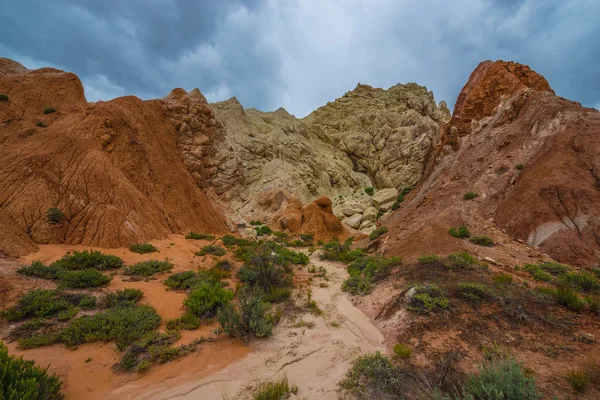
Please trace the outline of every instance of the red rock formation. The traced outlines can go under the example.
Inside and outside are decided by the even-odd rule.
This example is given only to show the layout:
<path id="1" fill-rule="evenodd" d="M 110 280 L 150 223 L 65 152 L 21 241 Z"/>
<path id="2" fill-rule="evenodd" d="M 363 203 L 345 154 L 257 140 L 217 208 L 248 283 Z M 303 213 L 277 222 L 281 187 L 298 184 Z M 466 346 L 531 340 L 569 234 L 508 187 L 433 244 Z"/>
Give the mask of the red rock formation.
<path id="1" fill-rule="evenodd" d="M 0 101 L 0 152 L 2 156 L 0 167 L 0 233 L 10 228 L 22 234 L 0 235 L 0 251 L 16 255 L 30 251 L 34 243 L 60 242 L 110 247 L 123 246 L 190 230 L 217 233 L 226 231 L 225 220 L 198 186 L 188 171 L 179 154 L 177 144 L 179 135 L 171 120 L 177 117 L 162 100 L 143 101 L 133 96 L 123 97 L 107 102 L 87 103 L 81 83 L 76 75 L 50 68 L 28 71 L 3 61 L 0 66 L 7 66 L 0 74 L 0 92 L 8 95 L 8 101 Z M 60 208 L 65 217 L 63 222 L 54 225 L 49 222 L 45 212 L 52 207 Z M 53 107 L 57 112 L 45 114 L 44 109 Z M 179 97 L 183 105 L 187 97 L 182 93 Z"/>

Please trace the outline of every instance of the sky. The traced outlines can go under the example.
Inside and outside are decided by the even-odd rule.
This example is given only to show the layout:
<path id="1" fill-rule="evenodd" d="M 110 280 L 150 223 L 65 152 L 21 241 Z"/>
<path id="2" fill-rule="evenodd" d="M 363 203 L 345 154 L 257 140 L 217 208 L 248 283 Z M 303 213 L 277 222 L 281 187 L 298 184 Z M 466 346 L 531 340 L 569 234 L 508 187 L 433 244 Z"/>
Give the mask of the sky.
<path id="1" fill-rule="evenodd" d="M 299 118 L 353 89 L 359 83 L 386 88 L 399 83 L 416 82 L 433 91 L 437 101 L 445 100 L 451 108 L 473 69 L 483 60 L 511 60 L 526 64 L 545 76 L 558 95 L 600 110 L 600 0 L 185 0 L 3 0 L 0 6 L 0 57 L 12 58 L 31 69 L 49 66 L 77 73 L 82 81 L 88 101 L 106 100 L 132 94 L 144 99 L 164 97 L 176 86 L 189 90 L 198 87 L 210 102 L 236 97 L 244 107 L 270 111 L 282 107 Z"/>

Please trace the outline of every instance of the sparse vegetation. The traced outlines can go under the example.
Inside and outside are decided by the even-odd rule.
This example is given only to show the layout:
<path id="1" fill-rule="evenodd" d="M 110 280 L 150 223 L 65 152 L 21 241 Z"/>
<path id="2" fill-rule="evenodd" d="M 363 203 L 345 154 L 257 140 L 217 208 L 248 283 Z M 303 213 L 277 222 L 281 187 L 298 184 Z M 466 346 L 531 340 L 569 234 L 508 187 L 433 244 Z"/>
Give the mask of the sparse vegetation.
<path id="1" fill-rule="evenodd" d="M 85 270 L 65 271 L 59 275 L 60 285 L 61 287 L 70 288 L 89 288 L 102 286 L 107 284 L 111 281 L 110 277 L 94 269 L 89 269 Z"/>
<path id="2" fill-rule="evenodd" d="M 578 371 L 572 370 L 568 372 L 566 379 L 570 383 L 573 390 L 579 393 L 584 393 L 588 387 L 590 382 L 589 378 L 584 371 Z"/>
<path id="3" fill-rule="evenodd" d="M 56 207 L 52 207 L 47 210 L 46 215 L 47 220 L 50 224 L 55 225 L 61 224 L 66 218 L 64 214 L 60 209 Z"/>
<path id="4" fill-rule="evenodd" d="M 530 274 L 535 280 L 548 282 L 552 280 L 553 276 L 549 273 L 542 270 L 538 265 L 530 264 L 525 264 L 523 267 L 524 270 L 530 273 Z"/>
<path id="5" fill-rule="evenodd" d="M 355 261 L 355 260 L 364 256 L 364 252 L 360 249 L 350 250 L 352 243 L 352 239 L 348 239 L 342 245 L 339 241 L 334 241 L 326 243 L 323 247 L 323 253 L 320 258 L 324 260 L 335 261 L 340 261 L 344 263 L 349 263 Z"/>
<path id="6" fill-rule="evenodd" d="M 366 187 L 364 190 L 364 192 L 370 196 L 373 196 L 375 192 L 375 189 L 372 187 Z"/>
<path id="7" fill-rule="evenodd" d="M 524 166 L 524 164 L 520 163 L 518 164 L 516 164 L 515 167 L 517 170 L 523 170 Z"/>
<path id="8" fill-rule="evenodd" d="M 443 310 L 448 308 L 450 304 L 448 299 L 444 295 L 438 286 L 432 284 L 430 285 L 424 285 L 415 287 L 416 292 L 410 300 L 407 308 L 408 310 L 422 313 L 428 313 L 440 310 Z"/>
<path id="9" fill-rule="evenodd" d="M 496 284 L 501 285 L 508 285 L 512 283 L 513 282 L 513 278 L 511 275 L 503 273 L 498 273 L 500 274 L 497 274 L 492 277 L 492 281 Z"/>
<path id="10" fill-rule="evenodd" d="M 411 190 L 412 192 L 413 187 L 411 186 L 407 186 L 402 189 L 400 194 L 404 196 L 405 195 L 409 194 L 410 192 Z"/>
<path id="11" fill-rule="evenodd" d="M 252 400 L 279 400 L 288 399 L 291 394 L 297 394 L 298 390 L 297 386 L 289 383 L 288 378 L 285 376 L 277 380 L 264 382 L 263 382 L 256 386 L 252 394 Z"/>
<path id="12" fill-rule="evenodd" d="M 28 266 L 24 266 L 18 269 L 17 272 L 24 275 L 29 276 L 33 276 L 41 278 L 55 280 L 59 279 L 59 275 L 65 271 L 65 269 L 61 267 L 54 265 L 46 266 L 40 261 L 35 261 Z"/>
<path id="13" fill-rule="evenodd" d="M 193 271 L 184 271 L 186 272 L 176 273 L 171 275 L 163 282 L 167 287 L 173 290 L 187 290 L 201 282 L 197 273 Z"/>
<path id="14" fill-rule="evenodd" d="M 107 270 L 121 268 L 124 264 L 122 259 L 116 256 L 104 254 L 98 251 L 88 251 L 87 250 L 80 252 L 75 250 L 72 254 L 67 254 L 59 260 L 51 264 L 50 267 L 56 268 L 60 267 L 66 270 L 82 270 L 86 269 Z"/>
<path id="15" fill-rule="evenodd" d="M 241 338 L 247 341 L 254 337 L 266 337 L 271 335 L 273 327 L 273 321 L 266 313 L 270 305 L 264 302 L 262 297 L 263 295 L 261 291 L 257 289 L 243 289 L 238 294 L 239 304 L 234 306 L 231 302 L 219 310 L 217 317 L 220 329 L 225 333 L 230 336 Z"/>
<path id="16" fill-rule="evenodd" d="M 456 268 L 462 268 L 467 269 L 483 265 L 475 258 L 475 257 L 466 252 L 460 252 L 458 253 L 454 253 L 450 254 L 447 258 L 447 262 L 448 266 Z"/>
<path id="17" fill-rule="evenodd" d="M 452 236 L 458 238 L 466 238 L 470 237 L 470 233 L 468 229 L 464 226 L 460 226 L 462 227 L 453 227 L 449 228 L 448 233 Z"/>
<path id="18" fill-rule="evenodd" d="M 4 94 L 0 94 L 0 101 L 8 101 L 9 99 L 8 95 Z"/>
<path id="19" fill-rule="evenodd" d="M 388 228 L 386 226 L 382 226 L 375 229 L 375 230 L 370 233 L 369 238 L 370 240 L 374 240 L 381 236 L 382 235 L 388 232 Z"/>
<path id="20" fill-rule="evenodd" d="M 41 121 L 36 121 L 36 126 L 41 127 L 47 127 L 47 124 L 45 122 Z"/>
<path id="21" fill-rule="evenodd" d="M 401 399 L 405 397 L 405 374 L 386 357 L 379 352 L 374 353 L 376 354 L 362 356 L 356 359 L 347 373 L 345 378 L 339 383 L 340 389 L 354 399 L 360 400 L 377 399 L 397 398 Z"/>
<path id="22" fill-rule="evenodd" d="M 8 321 L 17 321 L 29 318 L 45 318 L 54 316 L 60 312 L 71 308 L 79 303 L 71 304 L 62 292 L 55 290 L 33 289 L 19 298 L 16 305 L 3 311 L 2 314 Z"/>
<path id="23" fill-rule="evenodd" d="M 299 234 L 300 239 L 304 242 L 307 243 L 312 243 L 314 239 L 313 240 L 313 235 L 309 234 Z"/>
<path id="24" fill-rule="evenodd" d="M 226 250 L 222 247 L 218 245 L 214 245 L 210 245 L 204 246 L 201 250 L 195 253 L 195 255 L 200 256 L 204 256 L 210 254 L 210 255 L 219 256 L 217 257 L 222 256 L 226 254 Z"/>
<path id="25" fill-rule="evenodd" d="M 412 349 L 408 345 L 400 343 L 398 343 L 394 346 L 393 350 L 395 358 L 403 359 L 407 359 L 411 357 L 412 353 Z"/>
<path id="26" fill-rule="evenodd" d="M 370 293 L 373 289 L 374 283 L 383 279 L 389 275 L 391 269 L 396 266 L 401 264 L 402 260 L 398 257 L 387 258 L 380 256 L 366 256 L 357 259 L 348 266 L 348 270 L 350 277 L 343 282 L 342 286 L 342 290 L 355 294 L 364 295 Z"/>
<path id="27" fill-rule="evenodd" d="M 126 288 L 113 292 L 109 292 L 104 295 L 101 302 L 103 308 L 131 307 L 135 306 L 139 300 L 143 297 L 143 291 L 136 289 L 130 288 Z"/>
<path id="28" fill-rule="evenodd" d="M 257 236 L 267 236 L 272 234 L 273 232 L 271 228 L 266 225 L 262 225 L 255 228 L 255 230 L 257 234 Z"/>
<path id="29" fill-rule="evenodd" d="M 483 246 L 490 247 L 494 246 L 494 240 L 491 238 L 487 236 L 472 236 L 470 239 L 471 243 Z"/>
<path id="30" fill-rule="evenodd" d="M 440 261 L 440 260 L 439 256 L 435 255 L 425 255 L 418 257 L 418 259 L 417 259 L 419 263 L 425 265 L 435 263 Z"/>
<path id="31" fill-rule="evenodd" d="M 471 283 L 462 283 L 458 285 L 458 293 L 464 298 L 469 301 L 473 303 L 478 303 L 490 296 L 490 292 L 485 286 L 481 284 Z"/>
<path id="32" fill-rule="evenodd" d="M 585 291 L 594 291 L 600 289 L 600 280 L 593 274 L 589 272 L 583 271 L 574 271 L 572 272 L 567 272 L 561 277 L 561 281 L 570 286 L 577 289 Z"/>
<path id="33" fill-rule="evenodd" d="M 220 283 L 215 283 L 203 282 L 194 287 L 184 302 L 186 309 L 192 314 L 201 319 L 205 319 L 214 317 L 219 309 L 227 305 L 233 299 L 234 295 L 232 291 L 224 289 Z"/>
<path id="34" fill-rule="evenodd" d="M 53 113 L 57 111 L 55 108 L 51 107 L 48 107 L 43 110 L 43 114 L 49 114 Z"/>
<path id="35" fill-rule="evenodd" d="M 186 239 L 197 240 L 214 240 L 215 237 L 211 235 L 206 234 L 202 234 L 194 232 L 189 232 L 185 237 Z"/>
<path id="36" fill-rule="evenodd" d="M 135 244 L 131 246 L 130 247 L 130 251 L 141 254 L 151 253 L 153 252 L 157 252 L 158 250 L 156 247 L 151 244 Z"/>
<path id="37" fill-rule="evenodd" d="M 124 274 L 134 277 L 145 278 L 149 278 L 158 273 L 167 272 L 171 270 L 174 265 L 167 260 L 163 261 L 153 260 L 146 261 L 142 261 L 125 268 Z"/>
<path id="38" fill-rule="evenodd" d="M 500 357 L 495 359 L 487 361 L 480 366 L 478 374 L 472 376 L 468 379 L 464 389 L 465 399 L 508 399 L 531 400 L 538 400 L 542 398 L 541 394 L 538 391 L 535 378 L 526 375 L 521 365 L 513 359 Z"/>
<path id="39" fill-rule="evenodd" d="M 173 319 L 167 320 L 166 325 L 167 330 L 193 330 L 199 327 L 201 322 L 200 318 L 196 317 L 193 313 L 187 312 L 180 317 Z"/>
<path id="40" fill-rule="evenodd" d="M 57 400 L 65 398 L 60 392 L 62 384 L 56 375 L 52 375 L 48 374 L 48 368 L 41 368 L 32 361 L 26 361 L 21 357 L 17 358 L 9 355 L 8 350 L 4 344 L 0 341 L 0 398 L 8 400 L 35 400 L 39 399 L 46 400 Z"/>
<path id="41" fill-rule="evenodd" d="M 250 223 L 250 225 L 255 226 L 259 226 L 263 225 L 263 222 L 256 220 L 252 220 L 248 223 Z"/>
<path id="42" fill-rule="evenodd" d="M 466 193 L 465 193 L 463 197 L 464 200 L 471 200 L 479 196 L 476 192 L 470 191 Z"/>

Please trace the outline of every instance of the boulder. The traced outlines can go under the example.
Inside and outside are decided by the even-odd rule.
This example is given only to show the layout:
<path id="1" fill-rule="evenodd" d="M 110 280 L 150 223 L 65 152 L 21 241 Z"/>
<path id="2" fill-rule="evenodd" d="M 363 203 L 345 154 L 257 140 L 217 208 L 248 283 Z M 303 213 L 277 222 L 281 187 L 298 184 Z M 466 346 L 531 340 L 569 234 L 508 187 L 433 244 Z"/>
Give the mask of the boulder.
<path id="1" fill-rule="evenodd" d="M 381 208 L 381 205 L 388 203 L 393 203 L 398 198 L 398 193 L 397 189 L 393 188 L 386 188 L 388 189 L 383 189 L 375 193 L 372 197 L 372 201 L 373 205 L 379 209 Z"/>
<path id="2" fill-rule="evenodd" d="M 357 229 L 360 227 L 362 219 L 362 215 L 360 214 L 354 214 L 354 215 L 347 218 L 343 221 L 345 224 L 355 229 Z"/>
<path id="3" fill-rule="evenodd" d="M 377 213 L 378 215 L 377 209 L 373 207 L 368 207 L 363 213 L 363 221 L 371 221 L 373 222 L 377 220 Z"/>
<path id="4" fill-rule="evenodd" d="M 381 205 L 379 208 L 380 211 L 386 211 L 391 210 L 392 207 L 395 202 L 395 200 Z"/>
<path id="5" fill-rule="evenodd" d="M 348 202 L 350 203 L 345 203 L 342 207 L 342 213 L 346 216 L 351 216 L 358 213 L 360 214 L 364 212 L 365 207 L 359 203 L 353 202 Z"/>

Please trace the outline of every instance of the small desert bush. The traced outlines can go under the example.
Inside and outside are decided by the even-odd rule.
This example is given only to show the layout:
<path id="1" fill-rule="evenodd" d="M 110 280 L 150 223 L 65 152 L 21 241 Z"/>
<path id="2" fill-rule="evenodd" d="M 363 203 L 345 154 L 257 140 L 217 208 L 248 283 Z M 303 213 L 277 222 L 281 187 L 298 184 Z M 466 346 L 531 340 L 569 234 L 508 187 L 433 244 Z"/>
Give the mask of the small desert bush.
<path id="1" fill-rule="evenodd" d="M 487 236 L 474 236 L 470 238 L 471 243 L 483 246 L 490 247 L 494 246 L 494 240 L 491 238 Z"/>
<path id="2" fill-rule="evenodd" d="M 4 344 L 0 341 L 0 399 L 13 400 L 57 400 L 65 398 L 60 392 L 62 383 L 56 375 L 48 373 L 48 368 L 43 368 L 39 367 L 32 361 L 26 361 L 21 357 L 17 358 L 8 354 L 8 350 Z"/>
<path id="3" fill-rule="evenodd" d="M 350 247 L 352 243 L 352 239 L 349 239 L 342 244 L 337 241 L 332 241 L 327 243 L 323 245 L 323 253 L 320 258 L 324 260 L 335 261 L 340 261 L 344 263 L 349 263 L 354 261 L 364 256 L 364 252 L 360 249 L 351 250 Z"/>
<path id="4" fill-rule="evenodd" d="M 66 218 L 64 214 L 59 208 L 54 207 L 47 209 L 46 216 L 47 220 L 49 223 L 54 225 L 61 224 Z"/>
<path id="5" fill-rule="evenodd" d="M 498 273 L 500 274 L 497 274 L 492 277 L 492 281 L 496 284 L 501 285 L 508 285 L 512 283 L 513 282 L 513 278 L 511 275 L 503 273 Z"/>
<path id="6" fill-rule="evenodd" d="M 218 245 L 208 245 L 203 247 L 200 251 L 199 251 L 194 254 L 198 256 L 203 256 L 209 254 L 216 256 L 222 256 L 226 254 L 226 250 L 222 247 Z"/>
<path id="7" fill-rule="evenodd" d="M 448 233 L 452 236 L 458 238 L 467 238 L 471 235 L 470 234 L 469 230 L 464 226 L 460 226 L 462 227 L 453 227 L 449 228 Z"/>
<path id="8" fill-rule="evenodd" d="M 167 330 L 193 330 L 199 327 L 201 322 L 200 318 L 196 317 L 193 313 L 187 312 L 180 317 L 174 319 L 166 320 L 166 326 Z"/>
<path id="9" fill-rule="evenodd" d="M 14 306 L 3 311 L 2 314 L 8 321 L 17 321 L 29 318 L 42 318 L 51 317 L 74 306 L 64 297 L 62 292 L 55 290 L 34 289 L 20 297 Z"/>
<path id="10" fill-rule="evenodd" d="M 250 225 L 255 226 L 259 226 L 263 225 L 263 222 L 256 220 L 252 220 L 248 223 L 250 223 Z"/>
<path id="11" fill-rule="evenodd" d="M 220 330 L 230 336 L 247 340 L 253 337 L 266 337 L 271 335 L 273 327 L 273 320 L 266 314 L 270 304 L 264 302 L 262 292 L 258 290 L 254 290 L 244 289 L 239 292 L 239 304 L 235 305 L 229 303 L 220 309 L 217 315 Z"/>
<path id="12" fill-rule="evenodd" d="M 489 297 L 490 295 L 488 288 L 481 284 L 471 283 L 462 283 L 458 285 L 458 292 L 460 296 L 473 303 L 477 303 Z"/>
<path id="13" fill-rule="evenodd" d="M 374 354 L 362 356 L 356 359 L 347 373 L 344 379 L 339 382 L 340 390 L 349 397 L 357 400 L 380 399 L 401 399 L 405 398 L 406 389 L 406 376 L 401 369 L 392 363 L 390 359 L 379 352 Z"/>
<path id="14" fill-rule="evenodd" d="M 224 236 L 220 238 L 224 245 L 229 246 L 246 246 L 251 244 L 252 242 L 249 240 L 241 238 L 238 238 L 231 235 L 224 235 Z"/>
<path id="15" fill-rule="evenodd" d="M 110 282 L 112 278 L 94 269 L 89 269 L 85 270 L 65 271 L 59 275 L 60 286 L 67 288 L 80 288 L 78 289 L 97 287 L 106 285 Z"/>
<path id="16" fill-rule="evenodd" d="M 397 343 L 393 348 L 394 356 L 400 359 L 407 359 L 411 357 L 412 353 L 412 349 L 407 345 L 401 343 Z"/>
<path id="17" fill-rule="evenodd" d="M 256 234 L 257 232 L 257 236 L 267 236 L 273 233 L 272 229 L 266 225 L 262 225 L 255 228 Z"/>
<path id="18" fill-rule="evenodd" d="M 407 186 L 402 189 L 400 194 L 402 195 L 406 195 L 410 193 L 411 190 L 412 192 L 413 187 L 411 186 Z"/>
<path id="19" fill-rule="evenodd" d="M 60 267 L 66 270 L 83 270 L 87 269 L 106 270 L 120 268 L 124 266 L 123 260 L 116 256 L 104 254 L 98 251 L 88 251 L 86 250 L 81 252 L 75 251 L 71 254 L 67 254 L 62 258 L 51 264 L 51 267 Z"/>
<path id="20" fill-rule="evenodd" d="M 523 267 L 524 270 L 530 273 L 530 274 L 535 280 L 539 281 L 543 281 L 547 282 L 552 281 L 553 277 L 551 274 L 541 269 L 538 265 L 532 264 L 525 264 Z"/>
<path id="21" fill-rule="evenodd" d="M 48 107 L 43 110 L 43 114 L 50 114 L 56 112 L 56 109 L 52 107 Z"/>
<path id="22" fill-rule="evenodd" d="M 416 292 L 409 301 L 408 310 L 423 313 L 427 313 L 447 309 L 450 304 L 448 299 L 444 295 L 439 287 L 435 285 L 424 285 L 415 287 Z"/>
<path id="23" fill-rule="evenodd" d="M 186 309 L 192 314 L 199 318 L 204 319 L 211 318 L 215 316 L 220 308 L 225 307 L 233 298 L 235 294 L 231 291 L 223 288 L 220 283 L 209 283 L 205 282 L 194 287 L 184 302 Z"/>
<path id="24" fill-rule="evenodd" d="M 369 238 L 370 240 L 374 240 L 381 236 L 382 235 L 388 232 L 388 228 L 386 226 L 382 226 L 375 229 L 375 230 L 370 233 Z"/>
<path id="25" fill-rule="evenodd" d="M 540 269 L 554 276 L 559 276 L 568 273 L 571 269 L 569 266 L 562 264 L 551 262 L 544 262 L 539 265 Z"/>
<path id="26" fill-rule="evenodd" d="M 367 256 L 356 259 L 348 266 L 348 270 L 350 277 L 343 282 L 342 286 L 342 290 L 356 295 L 365 295 L 371 293 L 374 287 L 374 283 L 378 282 L 388 276 L 392 268 L 401 264 L 402 260 L 398 257 L 387 258 L 380 256 Z"/>
<path id="27" fill-rule="evenodd" d="M 173 268 L 173 264 L 167 260 L 164 261 L 152 260 L 145 261 L 139 262 L 125 268 L 124 273 L 126 275 L 137 277 L 147 278 L 151 277 L 155 274 L 169 271 Z"/>
<path id="28" fill-rule="evenodd" d="M 517 170 L 522 170 L 524 168 L 524 164 L 520 163 L 518 164 L 516 164 L 515 167 Z"/>
<path id="29" fill-rule="evenodd" d="M 538 400 L 542 398 L 541 394 L 538 391 L 535 378 L 526 375 L 521 364 L 513 359 L 500 357 L 485 362 L 480 366 L 477 374 L 472 376 L 468 379 L 464 388 L 465 394 L 464 399 L 508 399 L 531 400 Z"/>
<path id="30" fill-rule="evenodd" d="M 41 127 L 47 127 L 47 124 L 45 122 L 41 121 L 37 121 L 36 124 L 36 126 Z"/>
<path id="31" fill-rule="evenodd" d="M 231 262 L 227 260 L 221 260 L 217 261 L 214 267 L 216 269 L 225 272 L 229 273 L 233 268 L 233 266 Z"/>
<path id="32" fill-rule="evenodd" d="M 162 333 L 152 331 L 145 335 L 140 339 L 129 346 L 125 351 L 119 363 L 112 366 L 116 371 L 133 372 L 141 372 L 148 369 L 152 363 L 163 363 L 175 359 L 178 355 L 180 349 L 170 347 L 180 336 L 176 331 L 169 331 Z"/>
<path id="33" fill-rule="evenodd" d="M 423 265 L 432 264 L 440 261 L 440 260 L 439 256 L 435 255 L 425 255 L 418 257 L 417 261 L 421 264 Z"/>
<path id="34" fill-rule="evenodd" d="M 447 257 L 446 261 L 451 267 L 467 269 L 479 266 L 482 264 L 473 256 L 466 252 L 461 252 L 459 253 L 452 253 Z"/>
<path id="35" fill-rule="evenodd" d="M 370 196 L 374 195 L 375 191 L 376 190 L 372 187 L 366 187 L 364 190 L 364 192 Z"/>
<path id="36" fill-rule="evenodd" d="M 156 247 L 151 244 L 135 244 L 129 247 L 130 251 L 141 254 L 151 253 L 153 252 L 157 252 L 158 250 Z"/>
<path id="37" fill-rule="evenodd" d="M 570 383 L 572 388 L 578 393 L 584 393 L 587 389 L 589 385 L 590 380 L 587 374 L 583 371 L 578 371 L 572 370 L 567 373 L 566 379 Z"/>
<path id="38" fill-rule="evenodd" d="M 478 195 L 476 192 L 470 191 L 466 193 L 465 193 L 463 197 L 464 200 L 471 200 L 479 196 Z"/>
<path id="39" fill-rule="evenodd" d="M 8 95 L 4 94 L 0 94 L 0 101 L 8 101 L 9 99 Z"/>
<path id="40" fill-rule="evenodd" d="M 200 283 L 197 273 L 193 271 L 184 271 L 186 272 L 177 273 L 170 275 L 163 283 L 169 288 L 173 290 L 186 290 Z"/>
<path id="41" fill-rule="evenodd" d="M 189 232 L 185 237 L 186 239 L 197 240 L 214 240 L 214 236 L 206 234 L 202 234 L 194 232 Z"/>
<path id="42" fill-rule="evenodd" d="M 572 287 L 580 290 L 589 291 L 594 291 L 600 289 L 600 280 L 593 274 L 589 272 L 583 271 L 572 271 L 574 272 L 569 272 L 562 276 L 562 282 Z"/>
<path id="43" fill-rule="evenodd" d="M 33 276 L 46 279 L 50 279 L 55 280 L 59 279 L 59 275 L 65 271 L 64 268 L 57 266 L 53 265 L 49 266 L 45 266 L 41 261 L 35 261 L 28 266 L 24 266 L 18 269 L 17 272 L 24 275 L 29 276 Z"/>
<path id="44" fill-rule="evenodd" d="M 252 400 L 279 400 L 288 399 L 291 394 L 295 394 L 299 391 L 297 386 L 289 383 L 288 378 L 285 376 L 277 380 L 264 382 L 257 385 L 254 389 L 252 395 Z"/>
<path id="45" fill-rule="evenodd" d="M 143 291 L 138 289 L 130 288 L 126 288 L 113 292 L 109 292 L 104 295 L 101 301 L 102 308 L 134 307 L 139 300 L 143 297 Z"/>
<path id="46" fill-rule="evenodd" d="M 313 235 L 309 234 L 299 234 L 300 239 L 304 242 L 307 243 L 312 243 L 314 239 L 313 240 Z"/>
<path id="47" fill-rule="evenodd" d="M 568 287 L 560 287 L 552 291 L 553 297 L 558 304 L 564 306 L 570 310 L 578 312 L 582 310 L 585 306 L 585 302 L 576 291 Z"/>

